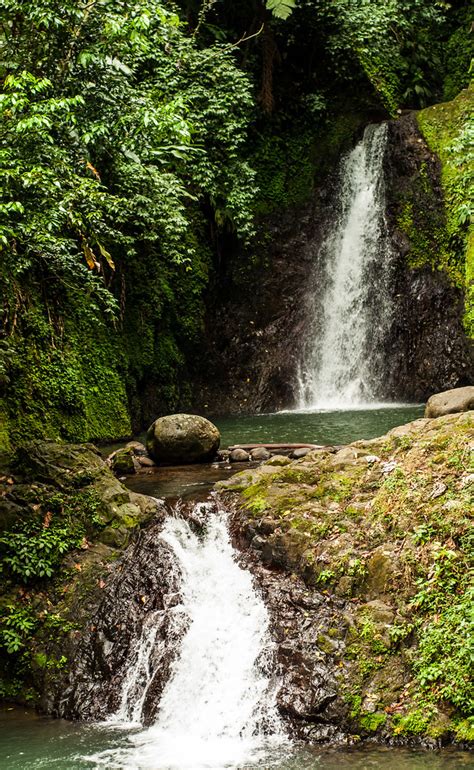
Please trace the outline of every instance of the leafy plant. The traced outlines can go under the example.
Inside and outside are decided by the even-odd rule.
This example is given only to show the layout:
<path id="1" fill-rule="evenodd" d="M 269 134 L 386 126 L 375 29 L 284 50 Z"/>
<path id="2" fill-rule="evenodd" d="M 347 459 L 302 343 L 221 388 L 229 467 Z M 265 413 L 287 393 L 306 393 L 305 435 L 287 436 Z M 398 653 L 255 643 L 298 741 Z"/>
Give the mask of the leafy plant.
<path id="1" fill-rule="evenodd" d="M 296 0 L 266 0 L 266 5 L 267 9 L 271 11 L 273 15 L 277 18 L 285 20 L 289 18 L 296 4 Z"/>
<path id="2" fill-rule="evenodd" d="M 32 612 L 31 607 L 23 607 L 16 605 L 8 604 L 3 610 L 0 626 L 0 645 L 9 654 L 19 653 L 25 646 L 31 634 L 37 626 L 38 622 Z"/>

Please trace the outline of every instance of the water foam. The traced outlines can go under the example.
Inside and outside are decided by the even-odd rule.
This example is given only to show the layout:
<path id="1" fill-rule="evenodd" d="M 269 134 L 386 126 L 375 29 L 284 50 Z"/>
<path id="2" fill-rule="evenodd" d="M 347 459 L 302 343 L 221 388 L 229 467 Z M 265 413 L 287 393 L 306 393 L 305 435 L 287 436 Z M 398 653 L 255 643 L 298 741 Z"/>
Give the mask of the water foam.
<path id="1" fill-rule="evenodd" d="M 195 533 L 185 519 L 169 517 L 161 537 L 173 550 L 182 578 L 180 610 L 188 617 L 189 625 L 182 642 L 182 647 L 162 696 L 156 724 L 127 737 L 131 746 L 108 750 L 89 758 L 96 766 L 166 770 L 237 767 L 265 756 L 267 749 L 285 744 L 285 732 L 276 708 L 277 681 L 273 678 L 274 647 L 269 631 L 269 616 L 263 601 L 254 588 L 251 574 L 238 565 L 228 532 L 225 513 L 208 509 L 207 520 L 202 534 Z M 145 696 L 132 685 L 134 677 L 142 676 L 145 689 L 150 676 L 148 667 L 153 645 L 152 628 L 148 623 L 137 645 L 136 657 L 122 687 L 122 704 L 113 719 L 137 720 Z"/>
<path id="2" fill-rule="evenodd" d="M 367 408 L 383 391 L 383 377 L 386 366 L 383 355 L 383 344 L 391 324 L 393 309 L 390 287 L 392 268 L 391 252 L 385 218 L 385 194 L 383 174 L 383 161 L 387 139 L 387 125 L 368 125 L 361 141 L 343 160 L 341 166 L 337 216 L 317 258 L 318 283 L 314 287 L 307 344 L 305 348 L 299 378 L 298 408 L 308 410 L 335 410 L 351 408 Z M 324 277 L 321 300 L 321 273 Z"/>

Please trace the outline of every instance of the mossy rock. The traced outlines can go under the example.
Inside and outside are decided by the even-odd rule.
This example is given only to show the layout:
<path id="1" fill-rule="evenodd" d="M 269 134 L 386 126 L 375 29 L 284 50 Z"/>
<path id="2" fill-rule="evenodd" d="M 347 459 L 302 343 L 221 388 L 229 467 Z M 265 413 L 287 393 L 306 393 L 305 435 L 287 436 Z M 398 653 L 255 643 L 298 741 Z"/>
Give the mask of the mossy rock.
<path id="1" fill-rule="evenodd" d="M 184 464 L 204 462 L 208 462 L 216 456 L 220 443 L 220 434 L 216 426 L 207 419 L 197 415 L 181 414 L 176 414 L 158 418 L 150 427 L 147 434 L 146 444 L 149 455 L 158 463 L 175 464 Z"/>

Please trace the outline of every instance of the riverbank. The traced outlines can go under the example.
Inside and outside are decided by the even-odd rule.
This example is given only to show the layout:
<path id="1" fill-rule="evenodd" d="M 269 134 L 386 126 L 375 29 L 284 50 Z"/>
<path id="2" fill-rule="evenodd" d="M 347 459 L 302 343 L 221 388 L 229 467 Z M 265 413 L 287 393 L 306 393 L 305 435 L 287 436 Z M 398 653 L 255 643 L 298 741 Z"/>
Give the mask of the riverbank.
<path id="1" fill-rule="evenodd" d="M 1 593 L 2 696 L 10 701 L 35 705 L 50 714 L 72 716 L 72 693 L 92 691 L 92 681 L 104 683 L 112 707 L 117 698 L 117 668 L 111 665 L 115 655 L 122 666 L 149 612 L 158 610 L 171 577 L 160 539 L 161 525 L 169 515 L 189 515 L 182 501 L 176 511 L 156 499 L 168 487 L 167 497 L 184 500 L 188 489 L 190 499 L 203 499 L 221 472 L 226 481 L 218 485 L 228 510 L 233 509 L 232 536 L 266 601 L 272 617 L 272 635 L 278 645 L 278 668 L 282 678 L 278 705 L 293 734 L 311 743 L 366 739 L 437 746 L 473 740 L 469 716 L 470 693 L 467 666 L 469 528 L 473 499 L 473 411 L 403 425 L 380 438 L 358 441 L 337 451 L 316 450 L 297 461 L 283 455 L 256 467 L 251 464 L 152 469 L 127 479 L 128 489 L 116 479 L 93 447 L 36 442 L 23 450 L 1 482 L 0 515 L 5 581 Z M 205 531 L 206 522 L 192 514 L 191 522 Z"/>
<path id="2" fill-rule="evenodd" d="M 281 590 L 267 589 L 279 632 L 282 659 L 295 680 L 286 687 L 299 707 L 286 703 L 304 733 L 319 735 L 342 728 L 353 734 L 385 740 L 418 741 L 432 745 L 473 740 L 469 639 L 472 630 L 468 619 L 473 595 L 468 573 L 472 562 L 471 528 L 474 497 L 474 412 L 469 412 L 428 420 L 422 419 L 395 429 L 379 439 L 356 442 L 334 454 L 318 451 L 292 463 L 287 457 L 244 472 L 218 485 L 228 504 L 236 506 L 235 533 L 264 582 L 267 574 L 289 576 L 306 587 L 296 601 L 282 579 Z"/>

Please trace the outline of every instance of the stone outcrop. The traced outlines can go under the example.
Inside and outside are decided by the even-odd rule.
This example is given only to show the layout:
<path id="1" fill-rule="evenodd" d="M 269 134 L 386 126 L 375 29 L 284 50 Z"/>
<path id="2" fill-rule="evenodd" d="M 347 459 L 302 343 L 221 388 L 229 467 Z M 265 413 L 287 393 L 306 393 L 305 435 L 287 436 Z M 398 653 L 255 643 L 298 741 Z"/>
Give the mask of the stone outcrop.
<path id="1" fill-rule="evenodd" d="M 447 234 L 445 193 L 442 186 L 442 168 L 439 158 L 432 152 L 419 128 L 416 113 L 409 113 L 394 121 L 389 121 L 389 139 L 386 157 L 386 192 L 388 204 L 387 218 L 395 259 L 392 293 L 394 303 L 392 328 L 387 343 L 389 367 L 387 371 L 386 394 L 395 399 L 424 401 L 434 392 L 466 385 L 474 380 L 474 351 L 463 326 L 464 292 L 459 280 L 459 271 L 452 268 L 455 257 L 450 254 Z"/>
<path id="2" fill-rule="evenodd" d="M 215 457 L 219 448 L 220 436 L 218 429 L 208 420 L 198 415 L 176 414 L 158 418 L 150 427 L 147 434 L 147 449 L 151 457 L 158 463 L 175 464 L 183 464 L 209 461 Z"/>
<path id="3" fill-rule="evenodd" d="M 3 691 L 19 702 L 40 706 L 48 712 L 54 712 L 63 693 L 64 679 L 75 658 L 76 646 L 101 600 L 111 570 L 141 527 L 159 514 L 157 502 L 149 497 L 129 491 L 118 481 L 93 445 L 58 444 L 53 442 L 34 441 L 18 449 L 10 466 L 2 468 L 0 476 L 0 554 L 2 561 L 2 580 L 0 590 L 0 631 L 13 630 L 11 618 L 23 618 L 26 626 L 14 632 L 15 648 L 3 649 L 0 658 L 0 676 Z"/>
<path id="4" fill-rule="evenodd" d="M 453 389 L 436 394 L 430 397 L 426 405 L 425 414 L 426 418 L 434 418 L 443 416 L 449 414 L 466 411 L 474 409 L 474 386 L 465 386 L 467 387 Z"/>
<path id="5" fill-rule="evenodd" d="M 474 739 L 468 720 L 469 679 L 464 625 L 470 611 L 469 546 L 465 533 L 469 532 L 474 486 L 471 457 L 474 437 L 474 411 L 421 420 L 394 429 L 381 438 L 354 443 L 335 452 L 314 451 L 299 460 L 276 466 L 275 459 L 257 468 L 248 468 L 218 486 L 228 505 L 237 506 L 233 522 L 234 537 L 264 593 L 273 618 L 282 678 L 279 704 L 296 734 L 315 742 L 356 735 L 395 742 L 419 742 L 433 746 Z"/>
<path id="6" fill-rule="evenodd" d="M 142 532 L 126 551 L 119 565 L 106 576 L 99 600 L 91 607 L 88 623 L 79 636 L 69 641 L 69 656 L 71 664 L 66 678 L 57 686 L 46 693 L 48 711 L 67 718 L 100 720 L 118 711 L 121 704 L 122 685 L 136 653 L 136 645 L 141 636 L 145 623 L 153 630 L 155 641 L 153 656 L 149 663 L 155 674 L 149 685 L 143 711 L 147 725 L 152 722 L 158 709 L 162 690 L 170 674 L 170 667 L 179 650 L 179 642 L 187 624 L 181 613 L 177 615 L 174 609 L 180 601 L 180 575 L 174 566 L 170 548 L 159 537 L 166 509 L 162 508 L 158 512 L 152 525 Z M 133 686 L 141 687 L 142 681 L 131 683 L 130 699 L 133 700 Z"/>

